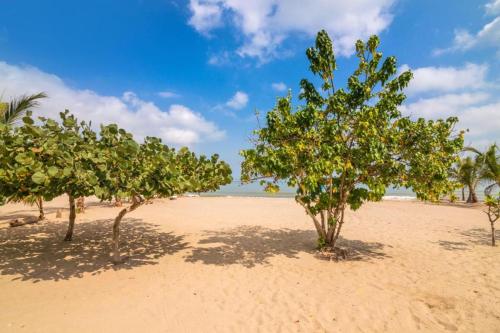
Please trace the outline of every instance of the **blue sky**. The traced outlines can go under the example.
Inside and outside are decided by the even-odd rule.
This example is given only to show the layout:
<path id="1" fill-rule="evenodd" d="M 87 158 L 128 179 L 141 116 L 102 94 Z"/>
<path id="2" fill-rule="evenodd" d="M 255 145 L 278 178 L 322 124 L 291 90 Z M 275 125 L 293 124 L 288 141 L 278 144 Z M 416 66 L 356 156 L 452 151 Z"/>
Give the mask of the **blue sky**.
<path id="1" fill-rule="evenodd" d="M 81 118 L 98 122 L 116 122 L 138 136 L 155 135 L 176 146 L 186 144 L 201 153 L 218 152 L 231 163 L 237 176 L 239 172 L 238 150 L 248 146 L 252 129 L 256 126 L 254 110 L 264 113 L 272 108 L 277 96 L 284 95 L 289 88 L 297 95 L 299 79 L 309 76 L 304 50 L 313 43 L 315 33 L 323 27 L 330 32 L 339 58 L 338 84 L 342 85 L 356 64 L 352 51 L 355 40 L 376 33 L 381 37 L 383 54 L 396 56 L 401 67 L 415 70 L 415 79 L 408 91 L 409 98 L 403 110 L 406 114 L 435 118 L 456 115 L 461 119 L 460 127 L 470 129 L 465 141 L 481 146 L 500 139 L 500 1 L 408 0 L 317 0 L 305 2 L 296 0 L 195 0 L 51 1 L 3 0 L 0 13 L 0 93 L 4 98 L 44 90 L 50 95 L 38 112 L 43 115 L 56 116 L 62 109 L 69 108 Z"/>

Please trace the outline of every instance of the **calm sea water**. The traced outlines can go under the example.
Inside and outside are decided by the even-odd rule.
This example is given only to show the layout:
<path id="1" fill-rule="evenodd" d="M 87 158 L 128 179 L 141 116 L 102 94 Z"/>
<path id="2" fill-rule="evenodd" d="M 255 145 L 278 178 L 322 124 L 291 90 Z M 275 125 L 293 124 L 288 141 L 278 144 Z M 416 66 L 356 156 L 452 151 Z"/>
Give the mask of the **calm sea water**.
<path id="1" fill-rule="evenodd" d="M 252 197 L 260 197 L 293 198 L 295 195 L 295 189 L 288 187 L 285 185 L 281 186 L 280 193 L 270 193 L 263 191 L 263 187 L 257 183 L 254 183 L 242 185 L 239 181 L 235 181 L 230 184 L 224 186 L 219 190 L 215 192 L 203 193 L 202 196 L 229 196 Z M 387 197 L 395 197 L 395 199 L 406 199 L 417 198 L 414 192 L 410 190 L 402 188 L 388 188 L 385 195 Z M 478 197 L 481 201 L 484 197 L 484 185 L 481 184 L 476 190 Z M 460 190 L 455 193 L 460 200 L 461 198 L 461 192 Z M 467 199 L 468 192 L 465 190 L 465 195 Z"/>

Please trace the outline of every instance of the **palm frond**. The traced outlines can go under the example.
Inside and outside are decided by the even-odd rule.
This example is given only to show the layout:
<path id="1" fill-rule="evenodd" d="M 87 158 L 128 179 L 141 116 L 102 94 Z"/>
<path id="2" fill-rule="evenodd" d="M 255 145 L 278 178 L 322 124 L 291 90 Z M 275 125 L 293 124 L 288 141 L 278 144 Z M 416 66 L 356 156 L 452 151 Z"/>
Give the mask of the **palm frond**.
<path id="1" fill-rule="evenodd" d="M 22 118 L 26 113 L 28 111 L 32 108 L 39 106 L 39 99 L 45 98 L 48 96 L 42 92 L 41 93 L 30 95 L 24 95 L 18 98 L 11 100 L 8 104 L 6 108 L 0 114 L 0 122 L 4 124 L 11 125 L 15 124 L 18 120 Z"/>

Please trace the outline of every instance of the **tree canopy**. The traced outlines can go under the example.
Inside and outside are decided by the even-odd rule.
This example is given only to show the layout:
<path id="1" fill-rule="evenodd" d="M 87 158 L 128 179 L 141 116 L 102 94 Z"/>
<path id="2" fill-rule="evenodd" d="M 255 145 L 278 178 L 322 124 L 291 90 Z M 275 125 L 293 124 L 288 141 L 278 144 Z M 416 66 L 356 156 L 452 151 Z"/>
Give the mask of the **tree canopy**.
<path id="1" fill-rule="evenodd" d="M 306 103 L 294 109 L 291 94 L 278 99 L 275 107 L 267 113 L 265 126 L 255 130 L 254 148 L 241 151 L 244 160 L 242 164 L 242 180 L 246 182 L 260 179 L 267 191 L 279 191 L 279 181 L 285 181 L 288 186 L 296 187 L 296 201 L 303 206 L 313 221 L 318 234 L 320 246 L 327 245 L 334 247 L 344 222 L 344 212 L 346 208 L 357 209 L 366 201 L 376 201 L 381 200 L 388 186 L 412 188 L 419 199 L 436 200 L 443 194 L 449 192 L 453 185 L 449 180 L 448 172 L 463 144 L 463 133 L 453 133 L 457 118 L 442 120 L 413 119 L 403 116 L 399 108 L 406 98 L 403 91 L 413 76 L 409 70 L 399 74 L 395 57 L 385 57 L 378 51 L 379 37 L 373 36 L 365 43 L 359 40 L 356 44 L 356 54 L 359 61 L 358 67 L 348 79 L 345 87 L 335 87 L 335 77 L 337 66 L 332 43 L 326 31 L 320 31 L 317 35 L 315 46 L 307 49 L 306 54 L 310 64 L 310 71 L 319 78 L 321 85 L 319 90 L 311 81 L 304 79 L 300 81 L 301 92 L 298 98 Z"/>
<path id="2" fill-rule="evenodd" d="M 67 193 L 70 208 L 69 223 L 65 240 L 71 241 L 76 217 L 75 198 L 94 195 L 103 200 L 109 201 L 115 198 L 130 199 L 131 204 L 120 211 L 115 221 L 114 229 L 115 259 L 119 261 L 118 239 L 120 222 L 124 215 L 145 203 L 150 199 L 167 197 L 188 192 L 200 192 L 213 191 L 232 180 L 230 167 L 215 154 L 209 158 L 202 155 L 198 157 L 186 148 L 182 148 L 178 151 L 163 144 L 159 138 L 148 137 L 140 144 L 135 141 L 132 135 L 114 124 L 102 126 L 99 135 L 94 132 L 90 124 L 85 122 L 80 122 L 67 111 L 60 113 L 60 122 L 39 116 L 39 122 L 35 123 L 28 111 L 21 126 L 13 127 L 0 123 L 0 198 L 5 200 L 21 200 L 32 197 L 43 197 L 46 201 Z"/>

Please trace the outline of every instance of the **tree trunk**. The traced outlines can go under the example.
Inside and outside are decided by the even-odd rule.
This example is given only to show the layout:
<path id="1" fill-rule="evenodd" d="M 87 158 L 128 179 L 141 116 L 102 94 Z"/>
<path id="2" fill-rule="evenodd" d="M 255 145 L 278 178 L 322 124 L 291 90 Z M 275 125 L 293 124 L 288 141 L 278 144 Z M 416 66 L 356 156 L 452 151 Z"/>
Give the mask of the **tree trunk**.
<path id="1" fill-rule="evenodd" d="M 461 194 L 462 192 L 462 201 L 465 201 L 465 187 L 462 187 Z"/>
<path id="2" fill-rule="evenodd" d="M 495 235 L 495 229 L 494 222 L 491 222 L 491 228 L 492 236 L 491 234 L 492 240 L 492 246 L 496 246 Z"/>
<path id="3" fill-rule="evenodd" d="M 116 217 L 113 226 L 113 264 L 119 264 L 123 262 L 120 255 L 119 242 L 120 231 L 119 229 L 121 221 L 126 214 L 134 210 L 140 206 L 144 201 L 140 197 L 132 196 L 132 205 L 126 208 L 122 209 Z"/>
<path id="4" fill-rule="evenodd" d="M 76 215 L 76 209 L 75 200 L 73 196 L 69 194 L 69 204 L 70 208 L 68 229 L 64 240 L 67 241 L 71 241 L 72 239 L 74 226 Z"/>
<path id="5" fill-rule="evenodd" d="M 42 197 L 38 197 L 37 200 L 37 205 L 39 209 L 39 215 L 38 219 L 39 221 L 44 220 L 45 216 L 44 214 L 43 203 L 43 199 Z"/>
<path id="6" fill-rule="evenodd" d="M 474 186 L 469 186 L 469 195 L 467 201 L 467 203 L 477 203 L 478 201 Z"/>
<path id="7" fill-rule="evenodd" d="M 122 219 L 128 211 L 127 208 L 123 208 L 116 217 L 113 226 L 113 261 L 116 265 L 117 264 L 121 263 L 121 259 L 119 247 L 119 239 L 120 229 L 119 231 L 120 224 Z"/>

